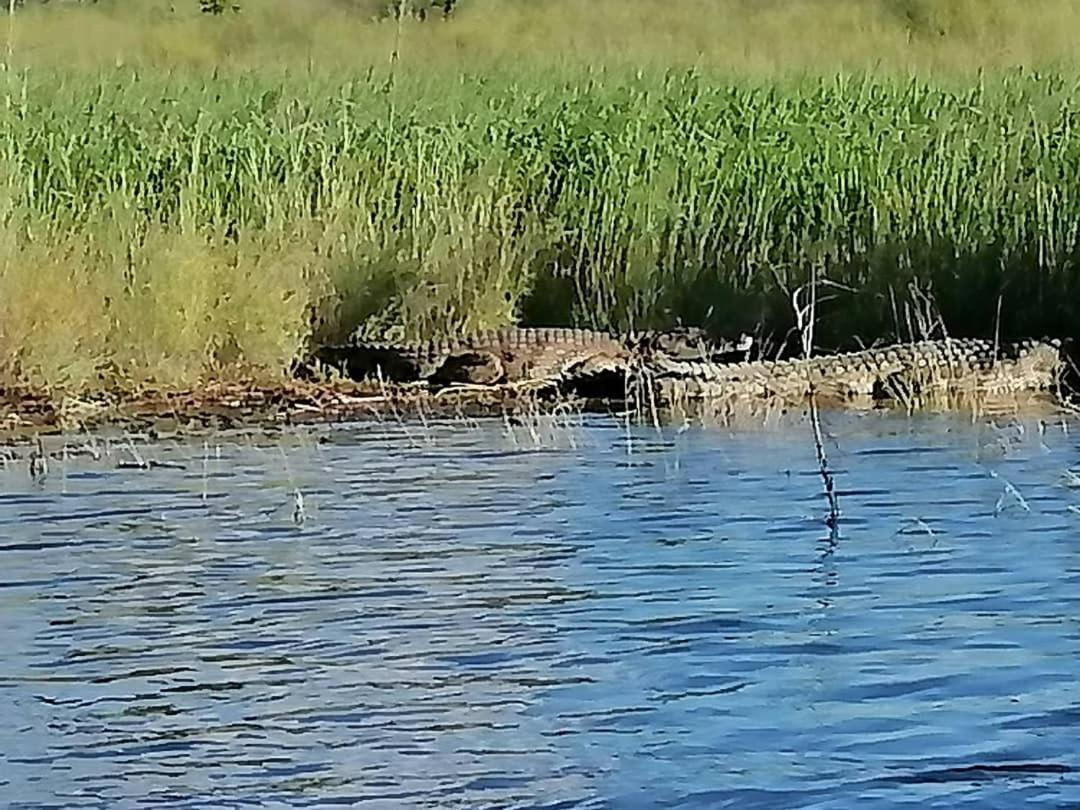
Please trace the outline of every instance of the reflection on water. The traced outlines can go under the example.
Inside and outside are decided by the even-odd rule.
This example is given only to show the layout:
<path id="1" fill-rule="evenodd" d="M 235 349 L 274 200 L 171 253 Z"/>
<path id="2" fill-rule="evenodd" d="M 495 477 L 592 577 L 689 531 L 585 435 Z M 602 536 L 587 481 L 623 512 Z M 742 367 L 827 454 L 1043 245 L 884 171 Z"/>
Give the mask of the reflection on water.
<path id="1" fill-rule="evenodd" d="M 68 459 L 54 458 L 44 483 L 33 483 L 22 463 L 0 467 L 0 697 L 5 725 L 0 753 L 0 793 L 11 807 L 200 807 L 369 805 L 391 807 L 846 807 L 863 798 L 877 806 L 1071 804 L 1080 801 L 1076 726 L 1080 716 L 1080 480 L 1067 472 L 1080 464 L 1071 426 L 1030 422 L 989 426 L 951 417 L 828 414 L 828 454 L 837 476 L 843 514 L 839 535 L 830 537 L 812 443 L 805 423 L 767 431 L 634 429 L 597 417 L 574 427 L 365 425 L 294 429 L 277 437 L 229 435 L 153 441 L 71 438 Z M 143 471 L 117 467 L 136 456 L 157 465 Z"/>

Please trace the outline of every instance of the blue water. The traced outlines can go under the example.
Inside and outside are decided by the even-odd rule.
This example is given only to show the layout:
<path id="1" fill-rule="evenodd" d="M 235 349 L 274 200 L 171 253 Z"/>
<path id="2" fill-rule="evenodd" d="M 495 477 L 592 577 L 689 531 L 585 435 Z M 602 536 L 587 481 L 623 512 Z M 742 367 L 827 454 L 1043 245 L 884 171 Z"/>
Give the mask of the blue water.
<path id="1" fill-rule="evenodd" d="M 608 417 L 546 424 L 379 424 L 292 428 L 273 435 L 219 434 L 171 438 L 54 438 L 48 477 L 35 484 L 21 461 L 0 467 L 0 801 L 6 807 L 393 807 L 548 808 L 963 807 L 1076 806 L 1080 801 L 1080 539 L 1080 446 L 1075 423 L 860 414 L 826 414 L 826 450 L 837 481 L 842 515 L 838 531 L 830 532 L 809 427 L 798 420 L 767 430 L 626 428 Z M 130 470 L 135 456 L 162 466 Z"/>

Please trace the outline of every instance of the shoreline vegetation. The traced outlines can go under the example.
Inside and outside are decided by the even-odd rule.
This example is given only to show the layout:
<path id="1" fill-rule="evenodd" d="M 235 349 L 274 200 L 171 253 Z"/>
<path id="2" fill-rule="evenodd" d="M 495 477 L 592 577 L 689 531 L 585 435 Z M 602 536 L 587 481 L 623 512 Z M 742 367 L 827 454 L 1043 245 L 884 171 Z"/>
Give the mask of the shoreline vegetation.
<path id="1" fill-rule="evenodd" d="M 29 1 L 11 17 L 0 106 L 0 390 L 58 399 L 146 389 L 194 389 L 208 381 L 282 383 L 313 348 L 358 330 L 370 337 L 420 338 L 519 323 L 617 329 L 699 324 L 722 336 L 754 331 L 766 346 L 794 345 L 792 291 L 818 280 L 817 349 L 854 350 L 864 343 L 938 337 L 943 322 L 953 337 L 1080 337 L 1080 68 L 1074 52 L 1080 9 L 1070 2 L 792 0 L 788 2 L 460 0 L 450 19 L 378 19 L 376 3 L 259 1 L 216 15 L 200 14 L 197 1 L 35 5 Z"/>

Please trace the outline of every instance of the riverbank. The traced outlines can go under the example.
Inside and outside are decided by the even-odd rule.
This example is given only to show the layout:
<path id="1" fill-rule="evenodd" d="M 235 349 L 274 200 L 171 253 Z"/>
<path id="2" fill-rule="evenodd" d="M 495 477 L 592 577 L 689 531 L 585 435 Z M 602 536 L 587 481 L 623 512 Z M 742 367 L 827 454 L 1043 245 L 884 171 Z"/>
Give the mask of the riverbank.
<path id="1" fill-rule="evenodd" d="M 623 425 L 725 426 L 731 428 L 765 428 L 809 414 L 809 399 L 792 394 L 751 392 L 745 385 L 735 386 L 728 396 L 713 392 L 701 398 L 700 381 L 630 381 L 624 391 L 562 391 L 548 384 L 458 385 L 433 389 L 424 385 L 322 378 L 275 385 L 244 383 L 208 383 L 192 389 L 159 389 L 66 396 L 15 390 L 0 391 L 0 445 L 21 449 L 26 456 L 40 436 L 90 436 L 101 431 L 155 435 L 161 431 L 191 435 L 239 429 L 273 431 L 304 424 L 355 421 L 396 422 L 422 433 L 430 421 L 457 421 L 466 426 L 491 417 L 533 432 L 538 425 L 603 413 Z M 981 383 L 959 379 L 951 386 L 939 381 L 922 390 L 884 390 L 881 396 L 843 396 L 826 388 L 814 400 L 823 410 L 961 412 L 978 419 L 1034 416 L 1047 421 L 1078 411 L 1073 380 L 1020 376 L 989 376 Z"/>
<path id="2" fill-rule="evenodd" d="M 449 23 L 392 25 L 328 10 L 322 21 L 272 5 L 217 17 L 98 9 L 65 9 L 16 15 L 15 69 L 6 75 L 0 162 L 0 389 L 72 398 L 131 394 L 149 388 L 195 390 L 208 380 L 231 385 L 290 386 L 290 370 L 318 346 L 353 333 L 403 338 L 449 335 L 514 323 L 627 329 L 701 323 L 717 335 L 754 334 L 768 353 L 793 340 L 793 291 L 818 282 L 816 349 L 828 351 L 943 334 L 989 337 L 1080 336 L 1078 275 L 1080 67 L 1031 44 L 1067 27 L 1076 14 L 1051 2 L 1014 20 L 1005 7 L 965 17 L 955 4 L 920 3 L 914 17 L 821 1 L 798 12 L 855 27 L 845 54 L 762 69 L 748 44 L 739 69 L 720 46 L 703 47 L 693 65 L 680 61 L 673 43 L 696 26 L 724 26 L 693 4 L 651 9 L 675 31 L 632 67 L 580 40 L 566 53 L 539 44 L 512 62 L 488 34 L 527 12 L 507 6 L 483 21 L 464 2 Z M 768 50 L 770 25 L 794 38 L 791 9 L 731 17 Z M 96 45 L 64 65 L 55 46 L 66 27 L 79 24 Z M 366 44 L 349 63 L 329 48 L 331 20 Z M 820 56 L 839 35 L 823 24 L 803 36 Z M 220 62 L 183 55 L 198 32 Z M 611 43 L 631 36 L 609 6 Z M 549 33 L 559 17 L 532 20 Z"/>
<path id="3" fill-rule="evenodd" d="M 26 444 L 38 435 L 89 432 L 103 428 L 149 430 L 166 423 L 184 432 L 241 428 L 270 429 L 296 424 L 357 420 L 406 421 L 421 428 L 428 419 L 470 419 L 496 416 L 517 424 L 544 414 L 624 411 L 627 404 L 620 399 L 562 397 L 549 391 L 542 396 L 527 386 L 466 386 L 435 390 L 416 385 L 326 379 L 315 381 L 296 381 L 275 386 L 246 383 L 210 384 L 187 390 L 150 390 L 64 398 L 16 391 L 0 392 L 0 443 Z"/>

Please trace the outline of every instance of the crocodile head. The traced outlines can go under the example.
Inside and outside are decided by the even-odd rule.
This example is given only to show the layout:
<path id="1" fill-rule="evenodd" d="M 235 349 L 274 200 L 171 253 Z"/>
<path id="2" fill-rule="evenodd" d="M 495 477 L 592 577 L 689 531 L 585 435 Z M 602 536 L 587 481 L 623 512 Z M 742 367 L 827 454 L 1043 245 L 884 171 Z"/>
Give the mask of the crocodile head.
<path id="1" fill-rule="evenodd" d="M 721 339 L 713 340 L 701 327 L 681 327 L 667 331 L 644 334 L 634 342 L 634 348 L 645 354 L 654 354 L 659 353 L 676 360 L 722 360 L 735 354 L 746 354 L 753 344 L 753 337 L 743 333 L 738 340 Z"/>

